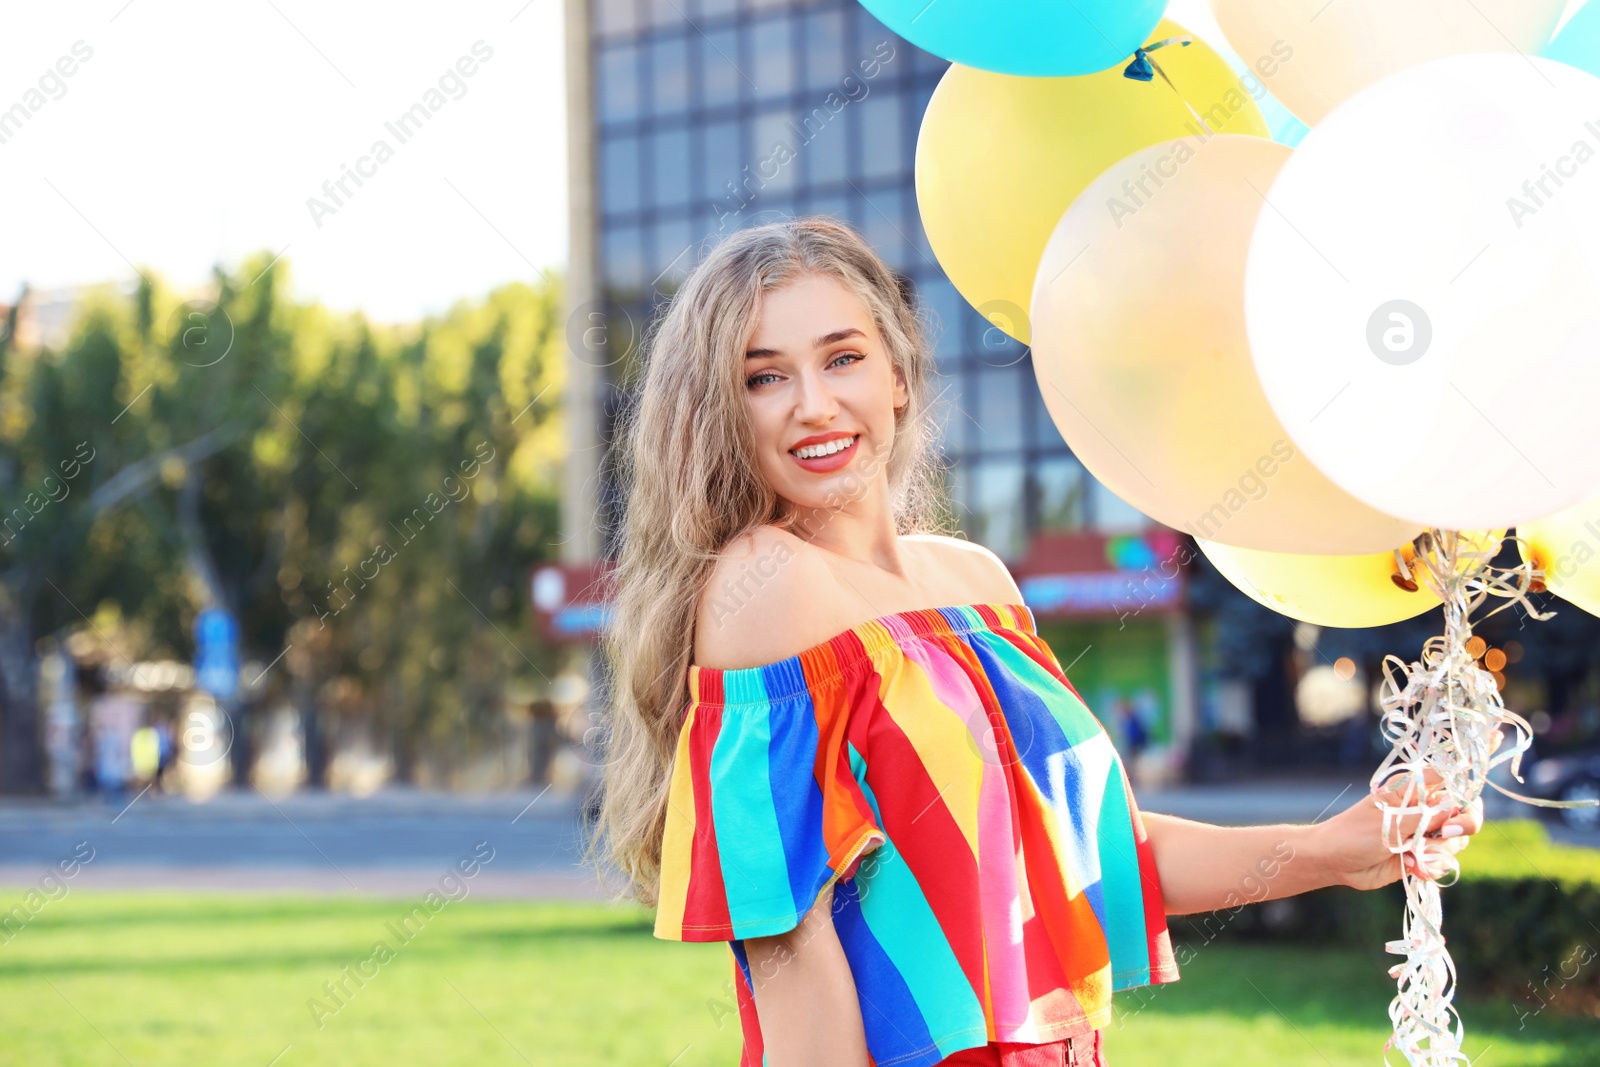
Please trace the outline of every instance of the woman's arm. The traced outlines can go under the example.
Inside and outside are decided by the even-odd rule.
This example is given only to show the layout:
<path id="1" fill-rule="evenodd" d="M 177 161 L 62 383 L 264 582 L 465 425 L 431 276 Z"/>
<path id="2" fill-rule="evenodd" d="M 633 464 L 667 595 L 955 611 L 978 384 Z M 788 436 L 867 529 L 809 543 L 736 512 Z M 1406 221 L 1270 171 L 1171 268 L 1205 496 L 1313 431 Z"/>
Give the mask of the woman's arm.
<path id="1" fill-rule="evenodd" d="M 1328 820 L 1319 823 L 1226 827 L 1155 813 L 1141 812 L 1156 862 L 1167 914 L 1180 915 L 1237 907 L 1242 904 L 1292 896 L 1329 885 L 1344 885 L 1369 890 L 1395 881 L 1412 868 L 1411 853 L 1392 853 L 1383 842 L 1382 811 L 1369 795 Z M 1443 847 L 1453 853 L 1465 848 L 1482 824 L 1482 798 L 1469 809 L 1446 818 L 1435 816 L 1427 835 L 1444 837 Z M 1420 816 L 1410 815 L 1397 820 L 1401 836 L 1410 837 Z M 1422 878 L 1437 878 L 1444 869 L 1424 867 L 1419 873 Z M 1459 827 L 1450 834 L 1439 834 L 1444 827 Z"/>
<path id="2" fill-rule="evenodd" d="M 768 1067 L 867 1067 L 870 1062 L 853 974 L 838 939 L 832 919 L 833 886 L 829 887 L 796 929 L 780 935 L 746 939 L 745 946 Z"/>

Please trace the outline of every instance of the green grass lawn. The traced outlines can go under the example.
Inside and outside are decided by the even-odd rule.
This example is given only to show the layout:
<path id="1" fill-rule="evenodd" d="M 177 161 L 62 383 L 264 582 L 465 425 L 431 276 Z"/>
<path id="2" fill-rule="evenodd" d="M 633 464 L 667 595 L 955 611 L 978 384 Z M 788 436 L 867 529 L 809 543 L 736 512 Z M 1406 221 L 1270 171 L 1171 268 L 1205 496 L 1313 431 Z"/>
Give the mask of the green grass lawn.
<path id="1" fill-rule="evenodd" d="M 77 891 L 47 905 L 0 950 L 0 1066 L 200 1064 L 367 1067 L 421 1064 L 518 1065 L 733 1065 L 740 1049 L 726 945 L 657 942 L 642 908 L 462 899 L 413 924 L 409 943 L 394 933 L 412 900 Z M 1380 962 L 1359 953 L 1216 944 L 1200 947 L 1177 984 L 1118 994 L 1119 1020 L 1107 1035 L 1108 1061 L 1116 1067 L 1197 1067 L 1246 1064 L 1372 1065 L 1380 1062 L 1393 983 Z M 1516 1003 L 1468 1000 L 1462 1007 L 1468 1029 L 1467 1051 L 1480 1067 L 1600 1064 L 1600 1028 L 1595 1021 L 1543 1013 L 1519 1030 Z M 343 980 L 348 993 L 336 1002 L 323 987 Z M 0 901 L 9 906 L 24 890 L 0 888 Z M 381 939 L 391 955 L 373 955 Z M 345 976 L 361 968 L 363 985 Z"/>

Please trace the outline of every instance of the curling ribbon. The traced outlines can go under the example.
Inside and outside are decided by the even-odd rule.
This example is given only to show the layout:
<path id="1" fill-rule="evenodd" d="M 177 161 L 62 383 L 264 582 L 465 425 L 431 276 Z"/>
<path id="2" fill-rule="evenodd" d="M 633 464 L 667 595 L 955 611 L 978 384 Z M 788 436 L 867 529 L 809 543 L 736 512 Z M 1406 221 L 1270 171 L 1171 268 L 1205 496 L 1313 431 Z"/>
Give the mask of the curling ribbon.
<path id="1" fill-rule="evenodd" d="M 1412 854 L 1417 866 L 1454 874 L 1448 884 L 1405 870 L 1402 876 L 1407 896 L 1402 939 L 1386 942 L 1386 951 L 1407 956 L 1388 973 L 1398 981 L 1398 992 L 1388 1009 L 1394 1031 L 1384 1051 L 1398 1047 L 1410 1065 L 1428 1067 L 1471 1062 L 1460 1049 L 1465 1027 L 1452 1003 L 1457 975 L 1442 933 L 1441 888 L 1453 885 L 1460 875 L 1460 863 L 1441 838 L 1424 836 L 1437 814 L 1470 809 L 1486 784 L 1517 800 L 1549 807 L 1581 806 L 1595 801 L 1549 801 L 1515 794 L 1488 780 L 1489 771 L 1508 760 L 1519 783 L 1521 757 L 1532 743 L 1533 732 L 1527 721 L 1504 706 L 1494 676 L 1479 666 L 1466 645 L 1472 634 L 1472 614 L 1491 596 L 1507 599 L 1483 618 L 1520 602 L 1532 619 L 1550 619 L 1527 601 L 1527 593 L 1541 589 L 1543 574 L 1530 561 L 1506 569 L 1491 564 L 1502 543 L 1475 550 L 1481 539 L 1466 540 L 1459 532 L 1434 529 L 1420 533 L 1413 543 L 1416 558 L 1408 564 L 1397 549 L 1397 584 L 1410 588 L 1423 583 L 1444 603 L 1445 633 L 1426 641 L 1420 660 L 1407 664 L 1394 655 L 1385 656 L 1379 696 L 1383 733 L 1394 745 L 1370 781 L 1375 804 L 1383 811 L 1384 841 L 1392 852 Z M 1496 736 L 1509 724 L 1518 740 L 1497 755 L 1491 755 Z M 1420 815 L 1408 840 L 1398 837 L 1400 819 Z M 1430 788 L 1425 775 L 1430 771 L 1439 778 Z"/>

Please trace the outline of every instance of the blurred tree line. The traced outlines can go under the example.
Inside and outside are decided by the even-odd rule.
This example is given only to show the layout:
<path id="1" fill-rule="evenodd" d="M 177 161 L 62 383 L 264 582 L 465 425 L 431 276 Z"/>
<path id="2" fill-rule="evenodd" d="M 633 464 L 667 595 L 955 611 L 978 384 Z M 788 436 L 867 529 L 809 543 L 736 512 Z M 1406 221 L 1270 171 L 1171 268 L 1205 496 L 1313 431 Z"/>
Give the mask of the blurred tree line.
<path id="1" fill-rule="evenodd" d="M 525 590 L 528 568 L 552 555 L 558 524 L 563 368 L 559 284 L 511 284 L 417 324 L 393 328 L 288 299 L 287 263 L 261 253 L 230 273 L 216 270 L 214 299 L 187 302 L 145 274 L 130 297 L 106 288 L 84 299 L 66 345 L 26 353 L 15 347 L 16 309 L 0 340 L 0 790 L 35 791 L 42 787 L 36 658 L 39 639 L 90 627 L 124 668 L 143 658 L 193 659 L 195 617 L 207 607 L 224 607 L 239 620 L 243 688 L 253 659 L 265 670 L 246 698 L 254 708 L 287 700 L 303 717 L 310 779 L 322 781 L 330 739 L 351 723 L 363 724 L 393 754 L 399 778 L 409 778 L 419 758 L 464 761 L 493 743 L 508 685 L 537 688 L 555 673 L 555 652 L 534 642 Z"/>

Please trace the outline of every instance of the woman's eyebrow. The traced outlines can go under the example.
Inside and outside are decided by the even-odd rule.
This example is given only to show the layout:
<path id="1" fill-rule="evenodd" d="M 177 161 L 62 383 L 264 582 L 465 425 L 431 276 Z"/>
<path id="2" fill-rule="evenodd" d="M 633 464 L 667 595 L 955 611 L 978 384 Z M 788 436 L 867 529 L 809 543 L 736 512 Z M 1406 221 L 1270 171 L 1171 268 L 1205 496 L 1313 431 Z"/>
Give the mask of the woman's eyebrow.
<path id="1" fill-rule="evenodd" d="M 853 336 L 860 337 L 864 339 L 866 335 L 859 329 L 851 327 L 834 331 L 816 339 L 813 347 L 822 348 Z M 778 350 L 766 348 L 748 350 L 746 354 L 747 359 L 756 358 L 763 358 L 781 355 Z"/>

